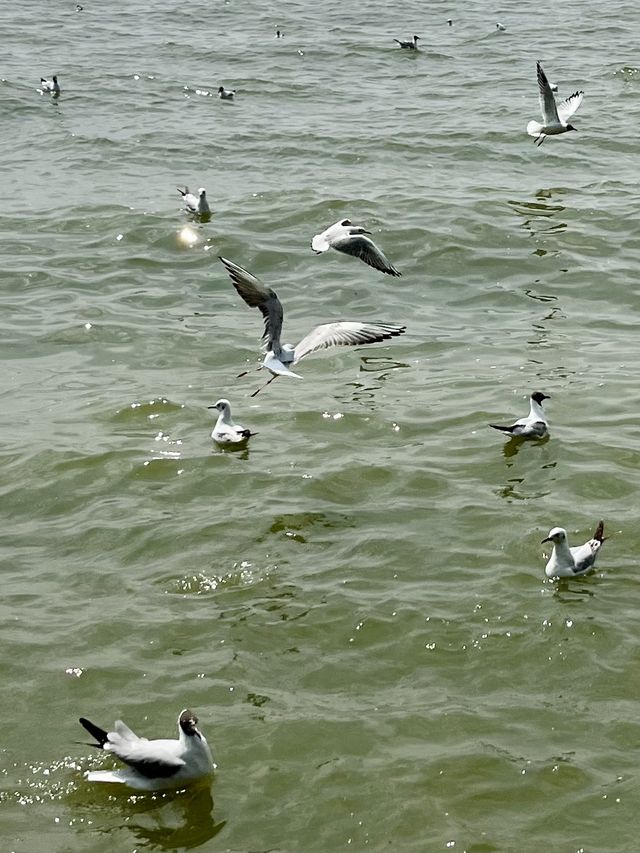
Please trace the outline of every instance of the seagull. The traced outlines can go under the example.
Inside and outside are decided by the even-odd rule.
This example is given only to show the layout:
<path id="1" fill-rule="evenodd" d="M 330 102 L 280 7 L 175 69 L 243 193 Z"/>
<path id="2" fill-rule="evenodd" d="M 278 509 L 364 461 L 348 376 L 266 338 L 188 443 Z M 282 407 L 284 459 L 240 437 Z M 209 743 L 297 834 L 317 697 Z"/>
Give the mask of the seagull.
<path id="1" fill-rule="evenodd" d="M 41 77 L 40 79 L 41 85 L 43 92 L 49 92 L 54 97 L 59 97 L 61 90 L 58 82 L 57 75 L 53 75 L 51 81 Z"/>
<path id="2" fill-rule="evenodd" d="M 284 34 L 281 30 L 277 29 L 276 31 L 275 38 L 278 39 L 284 38 Z"/>
<path id="3" fill-rule="evenodd" d="M 198 189 L 198 197 L 189 191 L 188 186 L 183 190 L 179 187 L 176 188 L 181 195 L 188 212 L 199 215 L 206 215 L 210 214 L 210 208 L 206 196 L 206 190 L 202 187 Z"/>
<path id="4" fill-rule="evenodd" d="M 113 731 L 107 732 L 83 717 L 78 721 L 98 742 L 92 745 L 111 753 L 127 765 L 127 769 L 86 771 L 85 775 L 88 781 L 122 783 L 139 790 L 156 790 L 178 787 L 211 775 L 216 766 L 205 738 L 197 727 L 198 718 L 192 711 L 184 709 L 178 719 L 178 739 L 165 739 L 149 740 L 139 737 L 120 720 L 116 720 Z"/>
<path id="5" fill-rule="evenodd" d="M 415 50 L 419 49 L 417 43 L 421 37 L 414 35 L 412 41 L 407 41 L 395 39 L 393 40 L 398 43 L 401 49 Z"/>
<path id="6" fill-rule="evenodd" d="M 392 276 L 401 276 L 400 272 L 392 265 L 381 251 L 367 235 L 371 233 L 360 226 L 354 226 L 349 219 L 344 219 L 335 223 L 320 234 L 314 236 L 311 242 L 312 249 L 317 255 L 332 248 L 359 258 L 364 262 L 375 269 Z"/>
<path id="7" fill-rule="evenodd" d="M 536 138 L 538 146 L 542 144 L 547 135 L 557 135 L 570 131 L 578 130 L 567 122 L 581 105 L 584 95 L 584 91 L 577 91 L 561 102 L 556 104 L 552 88 L 538 60 L 537 65 L 537 74 L 540 104 L 543 120 L 542 124 L 534 120 L 530 121 L 527 126 L 527 133 Z"/>
<path id="8" fill-rule="evenodd" d="M 544 438 L 548 433 L 548 422 L 542 407 L 542 402 L 550 397 L 541 392 L 534 392 L 530 398 L 530 410 L 528 415 L 515 421 L 511 426 L 504 426 L 493 424 L 488 424 L 493 428 L 509 434 L 513 437 L 538 438 Z"/>
<path id="9" fill-rule="evenodd" d="M 580 546 L 570 548 L 567 541 L 567 534 L 565 529 L 558 527 L 551 529 L 548 536 L 540 543 L 553 542 L 553 550 L 545 568 L 546 577 L 551 578 L 572 577 L 585 574 L 593 567 L 600 549 L 606 538 L 603 534 L 604 528 L 602 519 L 598 525 L 592 539 Z"/>
<path id="10" fill-rule="evenodd" d="M 264 387 L 281 375 L 302 379 L 300 375 L 289 368 L 311 353 L 333 346 L 361 345 L 375 343 L 403 334 L 407 327 L 388 323 L 349 321 L 333 322 L 317 326 L 296 345 L 282 344 L 280 338 L 283 322 L 283 308 L 277 295 L 272 289 L 265 286 L 248 271 L 224 258 L 218 257 L 226 269 L 237 292 L 249 306 L 258 308 L 264 318 L 264 331 L 263 338 L 267 351 L 262 364 L 272 375 Z M 250 396 L 256 396 L 261 387 Z"/>
<path id="11" fill-rule="evenodd" d="M 506 26 L 499 22 L 498 23 L 497 21 L 496 26 L 497 31 L 501 31 L 502 32 L 506 31 Z"/>
<path id="12" fill-rule="evenodd" d="M 447 21 L 446 21 L 449 26 L 452 26 L 453 24 L 453 20 L 451 19 L 447 19 Z"/>
<path id="13" fill-rule="evenodd" d="M 235 95 L 235 90 L 225 89 L 223 85 L 218 88 L 218 94 L 220 98 L 224 100 L 232 100 Z"/>
<path id="14" fill-rule="evenodd" d="M 219 414 L 216 424 L 211 434 L 211 438 L 217 443 L 221 445 L 234 445 L 236 446 L 245 444 L 249 438 L 256 434 L 238 424 L 234 423 L 231 417 L 231 409 L 229 401 L 225 399 L 220 399 L 212 406 L 207 407 L 218 410 Z"/>

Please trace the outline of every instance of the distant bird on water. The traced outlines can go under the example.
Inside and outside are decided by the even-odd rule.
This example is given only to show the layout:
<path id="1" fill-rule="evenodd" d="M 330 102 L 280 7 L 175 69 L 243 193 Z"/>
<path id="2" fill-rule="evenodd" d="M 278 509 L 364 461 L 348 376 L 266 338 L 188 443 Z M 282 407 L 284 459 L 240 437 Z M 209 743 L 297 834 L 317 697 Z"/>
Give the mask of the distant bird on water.
<path id="1" fill-rule="evenodd" d="M 506 31 L 507 27 L 501 23 L 497 21 L 496 26 L 496 30 L 499 31 L 503 32 Z"/>
<path id="2" fill-rule="evenodd" d="M 50 80 L 40 77 L 41 87 L 43 92 L 50 93 L 54 97 L 59 97 L 61 90 L 58 82 L 57 75 L 53 75 L 52 79 Z"/>
<path id="3" fill-rule="evenodd" d="M 344 219 L 335 223 L 321 233 L 314 236 L 311 242 L 312 250 L 317 254 L 323 253 L 332 248 L 336 250 L 356 257 L 375 269 L 392 276 L 401 276 L 400 272 L 391 264 L 383 253 L 367 235 L 371 233 L 362 227 L 353 225 L 349 219 Z"/>
<path id="4" fill-rule="evenodd" d="M 283 323 L 283 308 L 277 295 L 272 289 L 264 285 L 248 271 L 224 258 L 220 257 L 235 288 L 246 304 L 259 309 L 264 319 L 263 339 L 267 351 L 262 364 L 272 375 L 263 388 L 280 375 L 302 379 L 300 375 L 289 369 L 303 358 L 319 350 L 334 346 L 355 346 L 376 343 L 403 334 L 407 327 L 388 323 L 353 321 L 338 321 L 317 326 L 296 345 L 282 344 L 280 339 Z M 262 389 L 258 388 L 251 396 L 255 396 Z"/>
<path id="5" fill-rule="evenodd" d="M 545 567 L 545 573 L 547 577 L 552 578 L 573 577 L 585 574 L 594 566 L 597 555 L 605 539 L 603 521 L 600 521 L 592 538 L 581 546 L 569 547 L 567 539 L 567 534 L 565 529 L 558 527 L 551 529 L 547 537 L 541 543 L 552 542 L 553 546 L 552 554 Z"/>
<path id="6" fill-rule="evenodd" d="M 451 19 L 447 19 L 447 24 L 450 26 L 454 25 L 453 24 L 453 20 Z"/>
<path id="7" fill-rule="evenodd" d="M 557 104 L 551 86 L 545 74 L 539 61 L 536 63 L 539 94 L 539 100 L 543 119 L 542 123 L 532 120 L 527 124 L 527 133 L 536 138 L 537 145 L 540 146 L 548 135 L 558 135 L 570 131 L 578 130 L 568 121 L 582 103 L 584 92 L 579 90 Z"/>
<path id="8" fill-rule="evenodd" d="M 503 426 L 495 424 L 488 424 L 493 428 L 508 434 L 513 437 L 534 438 L 544 438 L 548 433 L 548 421 L 541 405 L 545 399 L 550 399 L 550 397 L 541 392 L 534 392 L 530 398 L 530 410 L 527 416 L 519 419 L 509 426 Z"/>
<path id="9" fill-rule="evenodd" d="M 178 717 L 178 739 L 167 739 L 149 740 L 138 736 L 119 719 L 115 722 L 113 731 L 107 732 L 83 717 L 78 721 L 96 740 L 95 746 L 114 755 L 128 767 L 122 769 L 88 771 L 84 774 L 88 781 L 126 784 L 135 789 L 150 791 L 177 787 L 210 776 L 215 768 L 210 749 L 204 736 L 197 727 L 198 719 L 194 713 L 185 708 Z"/>
<path id="10" fill-rule="evenodd" d="M 277 40 L 278 39 L 284 38 L 284 32 L 277 28 L 275 36 Z"/>
<path id="11" fill-rule="evenodd" d="M 218 94 L 220 99 L 225 100 L 232 100 L 235 95 L 235 90 L 225 89 L 224 85 L 218 88 Z"/>
<path id="12" fill-rule="evenodd" d="M 216 424 L 211 434 L 211 438 L 217 443 L 224 446 L 234 445 L 236 446 L 245 444 L 249 438 L 256 434 L 238 424 L 234 423 L 231 416 L 231 409 L 229 401 L 225 399 L 220 399 L 213 406 L 209 406 L 210 409 L 216 409 L 219 413 Z"/>
<path id="13" fill-rule="evenodd" d="M 206 189 L 202 187 L 198 189 L 198 194 L 197 196 L 190 192 L 186 185 L 184 191 L 179 187 L 176 188 L 181 195 L 187 212 L 198 215 L 206 215 L 210 214 L 210 208 L 206 196 Z"/>
<path id="14" fill-rule="evenodd" d="M 394 39 L 394 42 L 398 43 L 401 49 L 415 50 L 419 49 L 417 43 L 420 38 L 422 38 L 414 34 L 412 40 L 407 41 L 403 40 Z"/>

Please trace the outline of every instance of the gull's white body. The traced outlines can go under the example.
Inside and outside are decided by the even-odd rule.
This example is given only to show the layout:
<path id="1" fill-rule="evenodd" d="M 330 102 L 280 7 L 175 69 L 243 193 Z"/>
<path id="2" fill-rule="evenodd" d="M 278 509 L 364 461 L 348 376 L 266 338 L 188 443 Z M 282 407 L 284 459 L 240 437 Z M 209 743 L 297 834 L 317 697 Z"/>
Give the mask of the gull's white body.
<path id="1" fill-rule="evenodd" d="M 217 409 L 219 413 L 216 424 L 211 434 L 211 438 L 220 445 L 245 445 L 252 434 L 249 430 L 233 421 L 231 415 L 231 408 L 228 400 L 220 399 L 212 408 Z"/>
<path id="2" fill-rule="evenodd" d="M 357 257 L 370 266 L 384 273 L 394 276 L 402 275 L 388 260 L 382 252 L 370 238 L 366 235 L 370 233 L 360 226 L 354 226 L 349 219 L 344 219 L 335 223 L 321 233 L 313 237 L 311 244 L 312 250 L 318 254 L 325 252 L 332 248 L 344 253 Z"/>
<path id="3" fill-rule="evenodd" d="M 542 438 L 548 435 L 548 420 L 542 406 L 542 400 L 535 399 L 537 395 L 543 399 L 548 399 L 547 395 L 543 395 L 539 392 L 536 392 L 530 396 L 530 410 L 528 415 L 515 421 L 512 425 L 506 426 L 501 426 L 494 424 L 489 424 L 493 428 L 509 434 L 514 437 L 535 438 Z"/>
<path id="4" fill-rule="evenodd" d="M 41 85 L 43 92 L 49 93 L 54 97 L 59 97 L 61 90 L 57 79 L 57 75 L 54 75 L 52 80 L 46 80 L 45 78 L 41 78 Z"/>
<path id="5" fill-rule="evenodd" d="M 197 719 L 186 709 L 178 718 L 178 739 L 165 739 L 149 740 L 138 736 L 119 719 L 115 722 L 113 731 L 106 732 L 83 718 L 79 722 L 99 741 L 96 745 L 115 756 L 128 766 L 124 769 L 88 771 L 84 774 L 88 781 L 124 784 L 139 790 L 158 790 L 178 787 L 210 776 L 216 767 L 206 740 L 195 726 Z M 187 735 L 180 722 L 189 714 L 193 720 L 193 733 Z"/>
<path id="6" fill-rule="evenodd" d="M 178 187 L 178 191 L 181 195 L 187 211 L 194 214 L 201 215 L 210 214 L 210 209 L 206 196 L 206 192 L 205 188 L 199 188 L 197 196 L 189 191 L 188 186 L 183 190 Z"/>
<path id="7" fill-rule="evenodd" d="M 360 345 L 379 342 L 404 333 L 406 327 L 385 323 L 350 321 L 340 321 L 317 326 L 296 345 L 282 344 L 280 339 L 283 322 L 283 309 L 276 293 L 270 288 L 266 287 L 254 276 L 243 268 L 221 257 L 219 258 L 225 267 L 237 292 L 249 306 L 258 308 L 263 316 L 265 325 L 263 337 L 267 350 L 262 366 L 272 374 L 272 379 L 281 375 L 302 379 L 289 368 L 311 353 L 333 346 Z"/>
<path id="8" fill-rule="evenodd" d="M 542 123 L 534 120 L 530 121 L 527 126 L 527 133 L 537 139 L 539 146 L 546 136 L 562 134 L 575 128 L 569 123 L 569 119 L 577 110 L 582 102 L 584 94 L 581 90 L 574 93 L 560 103 L 556 102 L 552 88 L 539 61 L 537 67 L 537 75 L 540 106 L 543 119 Z"/>
<path id="9" fill-rule="evenodd" d="M 398 43 L 401 49 L 418 50 L 418 46 L 417 43 L 420 38 L 419 36 L 414 35 L 412 40 L 404 40 L 394 39 L 394 42 Z"/>
<path id="10" fill-rule="evenodd" d="M 553 550 L 545 568 L 545 574 L 549 578 L 573 577 L 587 573 L 594 565 L 597 556 L 605 538 L 603 534 L 603 523 L 601 520 L 592 538 L 581 546 L 569 547 L 566 530 L 562 528 L 554 528 L 550 531 L 548 537 L 542 542 L 553 541 Z"/>

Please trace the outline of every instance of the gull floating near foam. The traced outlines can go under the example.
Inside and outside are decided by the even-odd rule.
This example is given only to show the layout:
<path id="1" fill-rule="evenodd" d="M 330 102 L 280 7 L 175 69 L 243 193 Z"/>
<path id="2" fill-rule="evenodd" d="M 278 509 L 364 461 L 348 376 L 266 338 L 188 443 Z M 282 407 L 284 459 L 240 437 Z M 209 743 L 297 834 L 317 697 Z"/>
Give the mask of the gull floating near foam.
<path id="1" fill-rule="evenodd" d="M 264 285 L 248 271 L 220 256 L 237 292 L 249 306 L 258 308 L 264 319 L 264 331 L 263 338 L 267 351 L 262 365 L 273 375 L 263 388 L 280 375 L 302 379 L 289 368 L 296 364 L 303 358 L 319 350 L 334 346 L 354 346 L 376 343 L 403 334 L 407 327 L 388 323 L 351 321 L 339 321 L 317 326 L 296 345 L 282 344 L 280 339 L 283 323 L 283 309 L 276 293 Z M 262 389 L 260 388 L 250 396 L 254 396 Z"/>
<path id="2" fill-rule="evenodd" d="M 231 416 L 231 409 L 229 401 L 225 399 L 220 399 L 213 406 L 209 406 L 210 409 L 216 409 L 219 413 L 216 424 L 211 434 L 211 438 L 217 443 L 224 446 L 234 445 L 236 446 L 245 444 L 249 438 L 256 434 L 238 424 L 234 423 Z"/>
<path id="3" fill-rule="evenodd" d="M 314 236 L 311 242 L 312 250 L 318 254 L 325 252 L 331 248 L 356 257 L 375 269 L 392 276 L 401 276 L 400 272 L 391 264 L 383 253 L 367 235 L 371 233 L 360 226 L 354 226 L 349 219 L 344 219 L 335 223 L 320 234 Z"/>
<path id="4" fill-rule="evenodd" d="M 197 196 L 189 191 L 188 186 L 183 191 L 179 186 L 177 189 L 180 194 L 185 205 L 185 209 L 190 213 L 201 215 L 205 215 L 210 214 L 210 208 L 206 196 L 206 189 L 202 187 L 198 189 L 198 194 Z"/>
<path id="5" fill-rule="evenodd" d="M 418 50 L 417 42 L 422 38 L 414 34 L 412 40 L 404 40 L 394 39 L 394 42 L 398 43 L 401 49 L 414 50 Z"/>
<path id="6" fill-rule="evenodd" d="M 194 713 L 185 708 L 178 717 L 178 739 L 165 739 L 149 740 L 139 737 L 120 720 L 115 722 L 113 731 L 107 732 L 83 717 L 78 721 L 98 742 L 92 745 L 112 754 L 128 766 L 124 769 L 88 771 L 84 774 L 89 781 L 125 784 L 133 788 L 148 791 L 179 787 L 211 775 L 216 766 L 213 761 L 210 749 L 204 736 L 197 727 L 198 719 Z"/>
<path id="7" fill-rule="evenodd" d="M 567 539 L 567 534 L 565 529 L 558 527 L 551 529 L 547 537 L 541 543 L 552 542 L 553 546 L 552 554 L 545 567 L 545 574 L 549 578 L 573 577 L 587 573 L 594 566 L 597 555 L 605 539 L 603 521 L 600 521 L 592 538 L 581 546 L 569 547 Z"/>
<path id="8" fill-rule="evenodd" d="M 227 100 L 232 100 L 235 95 L 235 90 L 225 89 L 224 85 L 218 88 L 218 94 L 220 99 Z"/>
<path id="9" fill-rule="evenodd" d="M 530 398 L 530 410 L 527 416 L 519 419 L 509 426 L 503 426 L 495 424 L 488 424 L 493 428 L 506 433 L 513 437 L 534 438 L 544 438 L 548 433 L 548 421 L 545 412 L 543 411 L 542 404 L 545 399 L 550 399 L 550 397 L 541 392 L 534 392 Z"/>
<path id="10" fill-rule="evenodd" d="M 527 124 L 527 133 L 536 138 L 537 145 L 540 146 L 548 135 L 558 135 L 570 131 L 578 130 L 568 121 L 582 103 L 584 91 L 577 91 L 561 102 L 557 103 L 551 86 L 538 60 L 536 67 L 539 92 L 539 101 L 543 119 L 542 123 L 532 120 Z"/>
<path id="11" fill-rule="evenodd" d="M 57 75 L 53 75 L 51 81 L 41 77 L 40 79 L 42 91 L 50 94 L 54 97 L 59 97 L 61 90 L 58 82 Z"/>

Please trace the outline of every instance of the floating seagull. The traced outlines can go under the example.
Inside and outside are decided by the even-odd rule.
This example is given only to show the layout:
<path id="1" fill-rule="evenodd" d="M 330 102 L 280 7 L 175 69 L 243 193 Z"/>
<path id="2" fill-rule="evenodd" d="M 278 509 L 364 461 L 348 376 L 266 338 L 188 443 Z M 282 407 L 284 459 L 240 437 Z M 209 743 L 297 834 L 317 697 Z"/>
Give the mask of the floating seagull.
<path id="1" fill-rule="evenodd" d="M 232 100 L 235 95 L 235 90 L 224 89 L 224 86 L 220 86 L 218 90 L 218 94 L 220 99 L 227 100 Z"/>
<path id="2" fill-rule="evenodd" d="M 364 262 L 375 269 L 392 276 L 401 276 L 400 272 L 392 265 L 381 251 L 367 235 L 371 233 L 360 226 L 354 226 L 349 219 L 344 219 L 335 223 L 320 234 L 314 236 L 311 242 L 312 250 L 318 254 L 325 252 L 331 248 L 359 258 Z"/>
<path id="3" fill-rule="evenodd" d="M 506 31 L 506 26 L 499 22 L 498 23 L 497 21 L 496 26 L 497 31 L 501 31 L 502 32 Z"/>
<path id="4" fill-rule="evenodd" d="M 289 369 L 304 357 L 319 350 L 333 346 L 346 346 L 376 343 L 404 333 L 407 327 L 393 324 L 373 322 L 341 321 L 317 326 L 296 345 L 282 344 L 280 338 L 283 322 L 283 308 L 275 292 L 264 285 L 248 271 L 224 258 L 220 257 L 238 293 L 249 306 L 258 308 L 263 316 L 265 325 L 263 337 L 267 351 L 262 365 L 273 375 L 263 388 L 280 375 L 298 378 L 303 378 Z M 260 388 L 250 396 L 254 396 L 262 389 Z"/>
<path id="5" fill-rule="evenodd" d="M 530 121 L 527 126 L 527 133 L 536 138 L 538 146 L 542 144 L 547 135 L 557 135 L 570 131 L 578 130 L 567 122 L 580 106 L 584 95 L 584 91 L 577 91 L 561 102 L 556 104 L 552 89 L 539 61 L 536 66 L 539 91 L 539 99 L 543 120 L 542 124 L 534 120 Z"/>
<path id="6" fill-rule="evenodd" d="M 241 445 L 247 442 L 249 438 L 256 434 L 238 424 L 234 423 L 231 417 L 231 409 L 229 401 L 225 399 L 219 399 L 214 406 L 209 406 L 208 408 L 218 410 L 219 414 L 216 424 L 211 434 L 211 438 L 217 443 L 221 445 Z"/>
<path id="7" fill-rule="evenodd" d="M 530 410 L 528 416 L 519 419 L 509 426 L 504 426 L 493 424 L 488 424 L 493 428 L 509 434 L 513 437 L 518 436 L 528 438 L 542 438 L 548 434 L 548 422 L 542 407 L 542 402 L 550 397 L 541 392 L 534 392 L 530 398 Z"/>
<path id="8" fill-rule="evenodd" d="M 188 186 L 183 190 L 179 187 L 176 188 L 181 195 L 188 212 L 199 215 L 206 215 L 210 214 L 210 208 L 207 201 L 205 188 L 198 188 L 198 197 L 189 191 Z"/>
<path id="9" fill-rule="evenodd" d="M 43 92 L 51 93 L 52 97 L 59 97 L 61 90 L 58 82 L 57 75 L 53 75 L 51 81 L 41 77 L 40 79 Z"/>
<path id="10" fill-rule="evenodd" d="M 394 39 L 395 42 L 398 43 L 401 49 L 415 50 L 419 49 L 417 43 L 421 37 L 414 35 L 413 40 L 409 41 Z"/>
<path id="11" fill-rule="evenodd" d="M 113 731 L 107 732 L 83 717 L 79 719 L 80 724 L 98 741 L 94 745 L 114 755 L 129 767 L 125 769 L 102 771 L 86 771 L 85 775 L 88 781 L 122 783 L 141 790 L 155 790 L 178 787 L 210 775 L 216 767 L 206 740 L 197 727 L 198 720 L 194 713 L 184 709 L 178 719 L 178 740 L 166 739 L 149 740 L 139 737 L 120 720 L 115 722 Z"/>
<path id="12" fill-rule="evenodd" d="M 551 578 L 572 577 L 584 574 L 594 566 L 597 555 L 606 538 L 603 534 L 604 527 L 602 519 L 598 525 L 592 539 L 580 546 L 570 548 L 567 541 L 567 534 L 565 529 L 558 527 L 551 529 L 548 536 L 541 543 L 553 542 L 553 550 L 551 556 L 546 565 L 545 572 L 547 577 Z"/>
<path id="13" fill-rule="evenodd" d="M 453 24 L 453 20 L 451 19 L 447 19 L 447 24 L 450 26 L 454 25 Z"/>
<path id="14" fill-rule="evenodd" d="M 276 39 L 279 39 L 284 38 L 284 34 L 281 30 L 277 29 L 276 32 L 276 36 L 275 34 Z"/>

